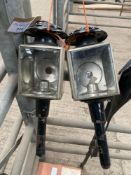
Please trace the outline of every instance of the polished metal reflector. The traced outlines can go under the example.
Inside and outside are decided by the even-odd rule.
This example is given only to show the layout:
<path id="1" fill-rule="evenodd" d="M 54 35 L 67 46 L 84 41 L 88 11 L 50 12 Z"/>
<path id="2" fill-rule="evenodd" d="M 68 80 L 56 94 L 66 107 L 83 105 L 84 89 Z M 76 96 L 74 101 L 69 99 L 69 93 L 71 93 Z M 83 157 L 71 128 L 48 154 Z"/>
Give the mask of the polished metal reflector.
<path id="1" fill-rule="evenodd" d="M 63 77 L 64 65 L 64 52 L 63 48 L 59 47 L 50 46 L 36 45 L 22 45 L 20 46 L 19 55 L 19 72 L 18 93 L 25 96 L 26 96 L 38 98 L 55 99 L 57 99 L 61 98 L 62 92 Z"/>
<path id="2" fill-rule="evenodd" d="M 114 68 L 113 57 L 110 44 L 98 44 L 96 45 L 76 48 L 68 51 L 68 63 L 70 78 L 72 90 L 73 98 L 76 100 L 85 100 L 97 98 L 101 98 L 114 95 L 119 93 L 119 90 L 116 76 Z"/>
<path id="3" fill-rule="evenodd" d="M 51 83 L 56 81 L 58 78 L 58 69 L 59 68 L 55 67 L 55 63 L 53 64 L 52 60 L 49 60 L 45 59 L 44 63 L 43 60 L 42 60 L 37 61 L 36 59 L 37 64 L 36 62 L 37 66 L 36 64 L 36 74 L 37 78 L 41 80 L 42 81 L 46 81 L 51 82 Z"/>
<path id="4" fill-rule="evenodd" d="M 98 64 L 91 62 L 87 62 L 84 64 L 80 65 L 80 67 L 78 69 L 77 75 L 78 81 L 80 84 L 86 87 L 92 82 L 93 84 L 93 82 L 95 83 L 99 83 L 101 81 L 102 77 L 102 72 L 101 68 Z"/>

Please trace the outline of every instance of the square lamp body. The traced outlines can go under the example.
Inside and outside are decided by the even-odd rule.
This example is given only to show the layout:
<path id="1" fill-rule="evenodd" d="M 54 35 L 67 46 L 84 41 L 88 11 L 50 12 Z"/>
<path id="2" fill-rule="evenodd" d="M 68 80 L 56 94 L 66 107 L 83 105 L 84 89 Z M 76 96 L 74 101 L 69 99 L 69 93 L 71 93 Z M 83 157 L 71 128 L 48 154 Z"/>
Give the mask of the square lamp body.
<path id="1" fill-rule="evenodd" d="M 19 50 L 19 60 L 18 65 L 19 69 L 18 78 L 18 94 L 29 97 L 44 99 L 60 99 L 62 96 L 62 91 L 64 67 L 64 49 L 60 47 L 55 46 L 37 45 L 33 45 L 35 44 L 31 45 L 20 45 Z"/>
<path id="2" fill-rule="evenodd" d="M 81 47 L 73 49 L 68 50 L 68 65 L 71 85 L 73 98 L 76 100 L 87 100 L 92 99 L 103 98 L 113 96 L 119 94 L 119 90 L 118 83 L 115 71 L 113 57 L 112 50 L 110 44 L 105 44 L 101 43 L 103 44 L 98 44 L 90 46 Z"/>

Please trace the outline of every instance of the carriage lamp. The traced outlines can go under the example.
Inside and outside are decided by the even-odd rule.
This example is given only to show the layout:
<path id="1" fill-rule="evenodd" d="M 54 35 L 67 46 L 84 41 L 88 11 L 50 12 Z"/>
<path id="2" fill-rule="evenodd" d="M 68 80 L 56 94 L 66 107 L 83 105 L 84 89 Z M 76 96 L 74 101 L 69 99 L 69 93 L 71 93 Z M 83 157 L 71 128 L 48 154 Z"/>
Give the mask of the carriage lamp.
<path id="1" fill-rule="evenodd" d="M 110 44 L 101 43 L 103 44 L 98 44 L 87 46 L 82 47 L 78 47 L 74 49 L 70 49 L 68 52 L 68 56 L 67 56 L 71 85 L 73 97 L 75 100 L 84 100 L 100 98 L 109 97 L 118 94 L 119 92 L 118 84 L 114 67 L 112 50 Z"/>
<path id="2" fill-rule="evenodd" d="M 19 65 L 18 92 L 20 95 L 37 98 L 44 99 L 60 99 L 62 95 L 63 74 L 64 68 L 64 50 L 62 47 L 56 46 L 50 46 L 39 44 L 34 44 L 30 45 L 26 44 L 24 45 L 20 45 L 19 50 Z"/>

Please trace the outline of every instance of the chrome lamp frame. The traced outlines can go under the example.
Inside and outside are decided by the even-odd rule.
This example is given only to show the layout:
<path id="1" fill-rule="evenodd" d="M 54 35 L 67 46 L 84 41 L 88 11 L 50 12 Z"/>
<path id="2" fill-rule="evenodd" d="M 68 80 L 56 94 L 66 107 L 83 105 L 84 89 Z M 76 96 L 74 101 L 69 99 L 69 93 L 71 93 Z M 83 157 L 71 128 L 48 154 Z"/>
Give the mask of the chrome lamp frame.
<path id="1" fill-rule="evenodd" d="M 64 67 L 64 56 L 65 52 L 63 48 L 62 47 L 54 46 L 50 46 L 39 44 L 27 45 L 29 44 L 24 44 L 19 46 L 19 53 L 18 70 L 19 70 L 18 75 L 18 94 L 23 96 L 35 98 L 44 99 L 59 99 L 62 97 L 63 89 L 63 85 Z M 50 51 L 55 51 L 59 52 L 59 57 L 57 61 L 58 69 L 57 75 L 58 79 L 58 80 L 55 81 L 55 86 L 58 86 L 53 94 L 50 92 L 51 93 L 46 92 L 43 88 L 43 86 L 45 86 L 44 88 L 46 88 L 46 83 L 41 82 L 44 80 L 39 80 L 41 84 L 41 88 L 44 90 L 40 91 L 38 89 L 38 92 L 33 90 L 34 86 L 32 79 L 37 79 L 38 77 L 36 72 L 34 70 L 34 75 L 30 75 L 32 74 L 29 69 L 30 69 L 30 64 L 29 66 L 27 62 L 27 68 L 23 68 L 24 55 L 24 51 L 27 50 L 29 50 L 29 55 L 30 53 L 30 50 L 40 51 L 43 52 L 43 55 L 47 50 Z M 35 57 L 31 56 L 33 67 L 35 67 L 37 66 L 35 62 L 36 62 Z M 26 83 L 24 79 L 23 81 L 23 76 L 27 76 L 27 81 Z M 28 63 L 30 57 L 30 54 L 29 56 L 28 58 L 25 58 Z M 39 67 L 41 69 L 43 68 L 40 64 Z M 45 66 L 47 65 L 44 65 L 42 62 L 43 66 Z M 32 68 L 35 70 L 36 70 L 36 68 Z M 28 79 L 31 79 L 31 82 L 29 82 L 30 80 Z M 25 72 L 22 70 L 25 69 Z M 23 74 L 27 74 L 28 75 L 23 75 Z M 43 61 L 44 63 L 44 58 Z M 40 75 L 43 76 L 45 75 Z M 37 59 L 39 59 L 38 57 Z M 47 57 L 46 59 L 48 59 Z M 52 57 L 51 59 L 53 59 Z M 50 60 L 50 57 L 49 58 Z"/>
<path id="2" fill-rule="evenodd" d="M 111 47 L 112 46 L 108 43 L 103 43 L 101 44 L 97 44 L 88 46 L 80 47 L 74 49 L 70 49 L 67 54 L 68 65 L 70 78 L 71 87 L 72 91 L 72 95 L 75 101 L 76 100 L 88 100 L 92 99 L 103 98 L 113 96 L 119 94 L 119 89 L 118 82 L 115 70 L 114 63 L 113 55 Z M 84 87 L 87 85 L 81 85 L 81 80 L 83 84 L 90 78 L 92 72 L 94 73 L 96 77 L 101 73 L 101 77 L 97 77 L 99 78 L 99 80 L 96 85 L 96 83 L 89 84 L 91 85 L 87 87 Z M 85 74 L 87 73 L 89 77 L 85 78 Z M 87 67 L 87 71 L 84 75 L 84 69 L 86 70 Z M 85 93 L 79 93 L 83 91 Z M 80 73 L 79 72 L 79 68 L 80 70 L 81 68 Z"/>

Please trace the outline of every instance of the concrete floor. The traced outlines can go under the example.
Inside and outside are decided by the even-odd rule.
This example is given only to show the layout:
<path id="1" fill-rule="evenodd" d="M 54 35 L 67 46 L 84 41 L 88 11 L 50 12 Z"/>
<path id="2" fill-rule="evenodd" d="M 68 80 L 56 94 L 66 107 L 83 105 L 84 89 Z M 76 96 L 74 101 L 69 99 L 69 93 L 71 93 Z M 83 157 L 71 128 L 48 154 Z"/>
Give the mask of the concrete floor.
<path id="1" fill-rule="evenodd" d="M 51 104 L 51 108 L 49 117 L 62 118 L 78 120 L 82 120 L 86 122 L 90 122 L 90 118 L 87 105 L 83 103 L 78 102 L 74 102 L 71 97 L 71 91 L 70 86 L 68 82 L 65 83 L 64 93 L 63 97 L 61 101 L 53 101 Z M 131 33 L 129 29 L 107 28 L 101 28 L 106 30 L 109 36 L 107 41 L 111 43 L 113 50 L 117 73 L 123 65 L 127 62 L 127 60 L 131 58 Z M 119 160 L 111 160 L 112 164 L 111 168 L 107 171 L 103 171 L 100 166 L 98 158 L 91 158 L 88 162 L 83 172 L 83 175 L 131 175 L 131 161 Z M 0 150 L 2 149 L 7 138 L 12 125 L 20 114 L 16 101 L 14 103 L 8 114 L 3 126 L 1 127 L 0 132 L 2 133 L 0 137 Z M 47 134 L 54 135 L 58 134 L 62 136 L 70 135 L 72 137 L 82 137 L 86 139 L 91 139 L 93 135 L 93 131 L 75 129 L 71 129 L 60 127 L 53 127 L 49 126 L 47 130 Z M 83 160 L 83 156 L 72 155 L 62 154 L 47 152 L 47 161 L 54 162 L 58 162 L 63 164 L 67 164 L 71 165 L 78 166 L 81 161 Z M 123 126 L 131 127 L 131 110 L 130 105 L 131 107 L 131 102 L 127 103 L 113 118 L 112 122 L 114 123 L 123 124 Z M 49 1 L 45 0 L 31 0 L 33 16 L 41 15 L 44 20 L 48 20 L 49 12 Z M 124 143 L 130 143 L 131 139 L 130 135 L 109 133 L 107 138 L 112 141 L 116 141 Z M 130 21 L 126 21 L 122 20 L 122 22 L 119 20 L 115 20 L 109 19 L 109 21 L 103 19 L 89 18 L 90 23 L 92 21 L 96 23 L 101 22 L 113 24 L 131 25 Z M 10 166 L 15 158 L 13 157 L 10 162 L 9 166 L 8 166 L 6 171 L 8 174 L 10 170 Z M 128 152 L 117 150 L 110 150 L 113 152 L 123 152 L 126 154 L 131 154 L 130 152 Z M 70 31 L 79 26 L 70 26 Z M 1 90 L 1 92 L 4 87 L 4 82 L 3 82 Z M 81 149 L 88 149 L 87 147 L 81 147 Z M 56 147 L 60 146 L 59 144 L 55 144 Z M 74 10 L 79 10 L 76 6 Z M 66 147 L 65 143 L 61 146 Z M 71 19 L 75 20 L 77 19 L 71 17 Z M 77 146 L 73 148 L 77 150 Z M 77 20 L 82 20 L 80 17 Z M 130 15 L 129 13 L 125 15 Z M 104 12 L 105 14 L 108 12 Z M 91 12 L 94 13 L 94 11 Z M 55 143 L 50 143 L 53 144 Z M 71 146 L 73 145 L 68 145 Z"/>

